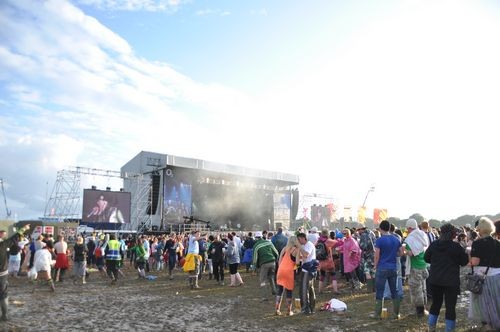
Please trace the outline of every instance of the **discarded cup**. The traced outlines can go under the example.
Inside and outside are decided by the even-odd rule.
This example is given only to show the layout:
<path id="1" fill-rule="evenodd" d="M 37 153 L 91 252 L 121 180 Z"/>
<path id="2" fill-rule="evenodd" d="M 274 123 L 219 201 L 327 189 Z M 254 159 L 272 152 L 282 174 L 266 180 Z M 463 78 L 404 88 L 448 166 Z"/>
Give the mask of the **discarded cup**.
<path id="1" fill-rule="evenodd" d="M 301 305 L 300 298 L 295 298 L 295 308 L 298 308 L 296 309 L 301 310 Z"/>
<path id="2" fill-rule="evenodd" d="M 381 314 L 381 318 L 383 319 L 387 319 L 388 317 L 388 312 L 387 308 L 383 308 Z"/>

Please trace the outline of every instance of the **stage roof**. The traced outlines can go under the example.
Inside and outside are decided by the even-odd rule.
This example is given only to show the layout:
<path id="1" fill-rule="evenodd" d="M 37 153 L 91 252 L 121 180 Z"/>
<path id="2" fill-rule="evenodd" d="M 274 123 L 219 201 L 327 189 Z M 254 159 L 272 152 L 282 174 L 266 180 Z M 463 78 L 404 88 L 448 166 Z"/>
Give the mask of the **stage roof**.
<path id="1" fill-rule="evenodd" d="M 293 174 L 271 171 L 255 169 L 244 167 L 191 158 L 170 155 L 144 151 L 142 151 L 121 168 L 122 177 L 126 177 L 130 174 L 144 174 L 148 173 L 171 166 L 216 173 L 229 174 L 238 176 L 262 179 L 284 182 L 288 185 L 299 185 L 299 176 Z"/>

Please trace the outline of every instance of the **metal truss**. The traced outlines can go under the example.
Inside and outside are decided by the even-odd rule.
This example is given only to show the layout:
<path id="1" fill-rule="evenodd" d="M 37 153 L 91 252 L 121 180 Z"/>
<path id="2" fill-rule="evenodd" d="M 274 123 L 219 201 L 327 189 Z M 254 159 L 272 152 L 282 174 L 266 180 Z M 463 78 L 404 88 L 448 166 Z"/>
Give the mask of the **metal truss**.
<path id="1" fill-rule="evenodd" d="M 108 170 L 86 168 L 84 167 L 70 167 L 67 169 L 61 170 L 57 172 L 57 178 L 50 197 L 46 205 L 44 213 L 44 218 L 52 220 L 62 221 L 70 219 L 80 219 L 82 210 L 82 191 L 81 184 L 82 176 L 92 175 L 92 176 L 115 177 L 121 178 L 120 172 Z"/>
<path id="2" fill-rule="evenodd" d="M 123 225 L 122 229 L 137 231 L 141 233 L 151 228 L 152 220 L 152 216 L 146 212 L 150 210 L 151 204 L 151 199 L 149 196 L 151 193 L 152 181 L 149 175 L 144 177 L 144 174 L 136 174 L 134 175 L 126 174 L 124 181 L 125 188 L 131 192 L 131 224 Z"/>

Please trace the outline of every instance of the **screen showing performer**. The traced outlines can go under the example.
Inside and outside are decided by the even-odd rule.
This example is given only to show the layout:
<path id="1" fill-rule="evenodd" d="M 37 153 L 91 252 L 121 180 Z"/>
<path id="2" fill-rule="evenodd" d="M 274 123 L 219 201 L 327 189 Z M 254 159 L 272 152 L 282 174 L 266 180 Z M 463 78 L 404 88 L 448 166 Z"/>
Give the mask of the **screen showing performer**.
<path id="1" fill-rule="evenodd" d="M 164 177 L 164 198 L 163 217 L 166 222 L 171 223 L 180 223 L 184 222 L 184 216 L 191 216 L 192 198 L 192 185 L 187 181 L 182 179 L 182 177 L 175 172 L 169 169 L 166 169 Z"/>
<path id="2" fill-rule="evenodd" d="M 86 189 L 85 188 L 83 199 L 83 209 L 82 222 L 97 223 L 130 223 L 130 216 L 131 194 L 128 192 L 121 192 Z"/>

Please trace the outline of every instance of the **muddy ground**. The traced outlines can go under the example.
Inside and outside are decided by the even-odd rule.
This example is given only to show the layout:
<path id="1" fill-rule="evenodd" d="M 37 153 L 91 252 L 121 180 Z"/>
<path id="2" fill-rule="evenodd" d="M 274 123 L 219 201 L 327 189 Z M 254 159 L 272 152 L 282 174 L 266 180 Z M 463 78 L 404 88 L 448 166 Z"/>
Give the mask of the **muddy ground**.
<path id="1" fill-rule="evenodd" d="M 397 321 L 391 320 L 374 321 L 367 316 L 373 311 L 374 295 L 362 291 L 352 292 L 341 282 L 342 295 L 335 297 L 347 303 L 348 311 L 343 315 L 318 310 L 322 304 L 335 296 L 329 292 L 318 295 L 317 313 L 313 315 L 275 316 L 272 297 L 268 303 L 262 303 L 256 276 L 242 272 L 245 285 L 241 287 L 218 286 L 215 281 L 204 277 L 200 282 L 201 290 L 190 290 L 184 273 L 176 270 L 174 280 L 169 280 L 166 272 L 151 272 L 150 275 L 158 276 L 157 280 L 138 280 L 135 272 L 131 268 L 125 267 L 125 278 L 114 286 L 96 271 L 91 271 L 87 284 L 74 285 L 70 278 L 61 283 L 57 283 L 55 293 L 49 291 L 48 285 L 37 285 L 35 292 L 26 276 L 9 280 L 10 308 L 10 322 L 0 324 L 0 330 L 21 331 L 120 331 L 212 331 L 217 330 L 244 331 L 426 331 L 426 319 L 417 319 L 409 302 L 408 288 L 406 289 L 401 311 L 402 319 Z M 468 294 L 462 293 L 457 306 L 457 331 L 467 331 L 475 329 L 467 320 Z M 438 324 L 438 330 L 444 330 L 444 310 Z M 393 307 L 388 303 L 389 313 Z M 295 290 L 294 297 L 299 294 Z"/>

